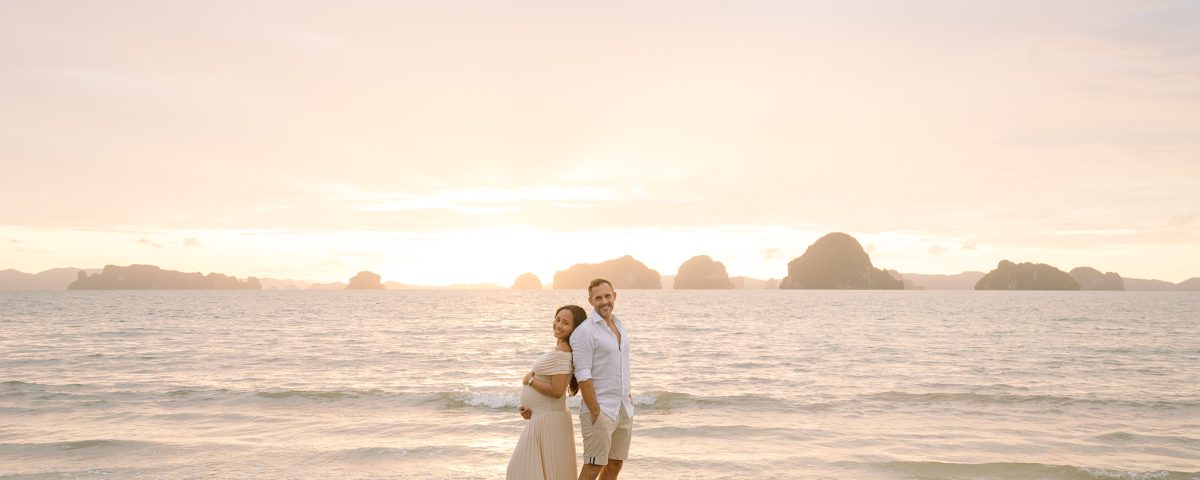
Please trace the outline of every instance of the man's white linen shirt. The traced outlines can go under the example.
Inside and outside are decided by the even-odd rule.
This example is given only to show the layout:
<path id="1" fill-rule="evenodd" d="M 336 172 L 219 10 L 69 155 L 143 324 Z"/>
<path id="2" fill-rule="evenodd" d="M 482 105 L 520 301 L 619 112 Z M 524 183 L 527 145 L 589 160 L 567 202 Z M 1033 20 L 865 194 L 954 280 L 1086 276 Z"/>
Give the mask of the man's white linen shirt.
<path id="1" fill-rule="evenodd" d="M 616 315 L 612 315 L 614 323 L 621 337 L 620 344 L 604 318 L 593 310 L 586 320 L 577 327 L 570 337 L 574 366 L 574 373 L 578 382 L 592 380 L 601 411 L 615 421 L 618 417 L 620 408 L 623 402 L 628 414 L 631 418 L 634 414 L 630 385 L 630 343 L 625 329 L 622 323 Z M 587 402 L 580 402 L 580 413 L 589 412 Z"/>

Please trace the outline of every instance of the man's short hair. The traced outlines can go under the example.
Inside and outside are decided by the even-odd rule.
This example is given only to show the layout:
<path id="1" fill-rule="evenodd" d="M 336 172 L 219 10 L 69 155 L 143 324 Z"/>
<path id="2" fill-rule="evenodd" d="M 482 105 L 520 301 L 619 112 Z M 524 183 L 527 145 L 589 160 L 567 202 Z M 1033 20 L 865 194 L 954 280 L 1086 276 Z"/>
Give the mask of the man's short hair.
<path id="1" fill-rule="evenodd" d="M 596 278 L 590 282 L 588 289 L 588 293 L 589 297 L 590 297 L 594 288 L 602 284 L 606 284 L 615 291 L 615 289 L 609 281 L 605 279 L 601 278 Z"/>

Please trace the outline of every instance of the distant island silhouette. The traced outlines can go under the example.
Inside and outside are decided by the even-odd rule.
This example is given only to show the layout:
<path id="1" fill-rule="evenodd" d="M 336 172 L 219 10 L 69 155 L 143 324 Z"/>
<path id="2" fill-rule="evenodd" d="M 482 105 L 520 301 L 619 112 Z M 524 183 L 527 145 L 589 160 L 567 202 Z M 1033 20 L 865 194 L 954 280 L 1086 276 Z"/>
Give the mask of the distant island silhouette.
<path id="1" fill-rule="evenodd" d="M 25 273 L 14 269 L 0 270 L 0 291 L 32 291 L 55 290 L 66 290 L 68 286 L 77 279 L 80 272 L 87 274 L 99 273 L 102 269 L 83 269 L 72 267 L 51 269 L 35 274 Z"/>
<path id="2" fill-rule="evenodd" d="M 1185 284 L 1195 278 L 1177 284 L 1166 281 L 1153 279 L 1123 278 L 1123 283 L 1126 290 L 1155 291 L 1197 290 L 1199 290 L 1194 288 L 1186 288 Z"/>
<path id="3" fill-rule="evenodd" d="M 349 290 L 380 290 L 387 289 L 381 280 L 381 276 L 372 272 L 366 271 L 361 271 L 349 280 L 349 284 L 345 288 Z"/>
<path id="4" fill-rule="evenodd" d="M 563 271 L 556 272 L 553 278 L 553 289 L 575 289 L 586 288 L 592 279 L 599 278 L 604 278 L 610 281 L 616 289 L 662 289 L 662 285 L 659 272 L 649 268 L 639 261 L 635 260 L 632 256 L 627 255 L 616 259 L 605 261 L 598 264 L 576 264 Z"/>
<path id="5" fill-rule="evenodd" d="M 954 274 L 903 273 L 876 268 L 859 242 L 847 233 L 835 232 L 823 236 L 807 248 L 804 254 L 788 262 L 786 277 L 761 279 L 744 276 L 729 276 L 723 264 L 706 255 L 697 255 L 681 264 L 676 275 L 662 275 L 629 255 L 595 264 L 576 264 L 555 273 L 551 284 L 545 285 L 532 272 L 519 275 L 509 288 L 489 283 L 440 286 L 413 285 L 381 280 L 379 275 L 364 270 L 347 282 L 322 283 L 314 281 L 248 277 L 244 280 L 219 273 L 202 274 L 165 270 L 153 265 L 106 266 L 102 269 L 56 268 L 33 274 L 12 269 L 0 270 L 0 291 L 45 290 L 160 289 L 322 290 L 369 289 L 412 290 L 416 289 L 459 290 L 497 289 L 583 289 L 594 277 L 608 278 L 619 289 L 892 289 L 929 290 L 1042 290 L 1200 291 L 1200 276 L 1177 283 L 1153 279 L 1126 278 L 1115 272 L 1104 272 L 1088 266 L 1077 267 L 1067 272 L 1046 264 L 1010 262 L 1004 259 L 990 272 L 970 271 Z"/>
<path id="6" fill-rule="evenodd" d="M 835 232 L 823 236 L 807 248 L 804 254 L 788 263 L 788 274 L 780 283 L 779 289 L 903 289 L 903 282 L 893 277 L 886 272 L 874 267 L 868 255 L 858 241 L 848 234 Z"/>
<path id="7" fill-rule="evenodd" d="M 248 277 L 245 282 L 233 277 L 217 273 L 202 274 L 198 272 L 190 273 L 162 269 L 152 265 L 133 265 L 122 267 L 108 264 L 100 273 L 90 275 L 83 271 L 77 272 L 77 279 L 67 286 L 67 290 L 180 290 L 215 289 L 260 290 L 262 286 L 256 277 Z"/>
<path id="8" fill-rule="evenodd" d="M 1071 275 L 1056 268 L 1045 264 L 1023 263 L 1019 264 L 1006 260 L 1001 260 L 996 268 L 982 277 L 976 285 L 975 290 L 1080 290 L 1081 286 Z"/>
<path id="9" fill-rule="evenodd" d="M 681 264 L 673 282 L 673 289 L 733 289 L 734 285 L 730 279 L 724 265 L 720 262 L 715 261 L 706 255 L 700 255 L 692 258 Z"/>
<path id="10" fill-rule="evenodd" d="M 539 278 L 532 273 L 524 273 L 516 278 L 511 288 L 518 290 L 539 290 L 543 289 L 543 285 Z"/>
<path id="11" fill-rule="evenodd" d="M 1100 271 L 1090 267 L 1077 267 L 1068 272 L 1071 277 L 1079 284 L 1082 290 L 1124 290 L 1124 282 L 1121 276 L 1114 272 L 1101 273 Z"/>

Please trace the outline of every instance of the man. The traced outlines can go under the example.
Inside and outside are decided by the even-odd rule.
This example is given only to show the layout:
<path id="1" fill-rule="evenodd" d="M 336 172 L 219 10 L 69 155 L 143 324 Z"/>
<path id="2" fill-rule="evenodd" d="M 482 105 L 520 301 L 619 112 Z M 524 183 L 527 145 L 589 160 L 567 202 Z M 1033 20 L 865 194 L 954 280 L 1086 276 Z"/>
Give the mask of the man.
<path id="1" fill-rule="evenodd" d="M 634 412 L 630 388 L 629 340 L 622 322 L 612 313 L 617 295 L 611 283 L 599 277 L 588 286 L 588 301 L 594 310 L 573 332 L 570 339 L 574 363 L 574 371 L 582 397 L 579 416 L 584 447 L 584 464 L 579 476 L 579 480 L 616 480 L 628 453 Z"/>

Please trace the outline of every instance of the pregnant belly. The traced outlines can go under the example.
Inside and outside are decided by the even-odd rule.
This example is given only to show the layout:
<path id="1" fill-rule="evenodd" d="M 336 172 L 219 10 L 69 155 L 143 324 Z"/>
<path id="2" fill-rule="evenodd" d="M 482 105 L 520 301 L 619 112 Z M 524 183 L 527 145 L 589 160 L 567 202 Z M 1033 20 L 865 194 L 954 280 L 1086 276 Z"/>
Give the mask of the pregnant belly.
<path id="1" fill-rule="evenodd" d="M 555 399 L 542 394 L 537 391 L 532 387 L 528 386 L 524 386 L 521 390 L 520 395 L 520 403 L 527 408 L 534 410 L 535 413 L 543 413 L 551 411 L 567 411 L 564 398 Z"/>

